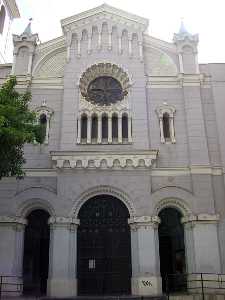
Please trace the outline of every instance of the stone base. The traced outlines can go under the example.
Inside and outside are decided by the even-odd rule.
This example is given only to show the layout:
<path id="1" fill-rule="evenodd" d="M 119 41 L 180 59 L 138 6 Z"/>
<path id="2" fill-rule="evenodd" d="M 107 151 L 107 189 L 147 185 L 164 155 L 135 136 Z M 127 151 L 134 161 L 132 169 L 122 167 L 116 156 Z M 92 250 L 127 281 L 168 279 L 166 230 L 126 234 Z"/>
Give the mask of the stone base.
<path id="1" fill-rule="evenodd" d="M 151 276 L 146 277 L 142 276 L 144 277 L 132 277 L 131 281 L 132 285 L 132 295 L 139 295 L 146 296 L 144 295 L 153 296 L 161 295 L 162 293 L 162 282 L 161 277 Z"/>
<path id="2" fill-rule="evenodd" d="M 58 279 L 48 279 L 47 290 L 47 295 L 50 297 L 58 297 L 56 298 L 65 297 L 75 297 L 77 294 L 77 280 L 75 279 L 60 279 L 56 278 Z"/>

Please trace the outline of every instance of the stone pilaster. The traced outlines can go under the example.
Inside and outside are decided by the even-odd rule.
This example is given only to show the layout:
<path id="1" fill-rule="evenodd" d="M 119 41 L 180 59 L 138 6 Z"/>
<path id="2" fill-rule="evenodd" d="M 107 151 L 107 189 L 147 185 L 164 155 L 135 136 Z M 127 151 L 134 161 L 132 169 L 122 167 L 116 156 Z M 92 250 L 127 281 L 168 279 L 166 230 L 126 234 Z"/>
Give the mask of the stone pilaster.
<path id="1" fill-rule="evenodd" d="M 160 222 L 158 216 L 143 216 L 139 217 L 135 217 L 129 220 L 131 231 L 131 238 L 132 260 L 132 295 L 157 295 L 161 294 L 161 282 L 159 262 L 158 237 L 158 233 L 157 229 Z"/>
<path id="2" fill-rule="evenodd" d="M 182 223 L 184 224 L 185 236 L 186 253 L 187 269 L 187 273 L 221 273 L 221 268 L 219 250 L 219 244 L 218 237 L 217 226 L 219 219 L 219 215 L 205 214 L 200 214 L 198 215 L 194 215 L 182 218 Z"/>
<path id="3" fill-rule="evenodd" d="M 22 284 L 23 262 L 24 234 L 25 224 L 27 224 L 26 220 L 22 218 L 11 216 L 0 216 L 0 237 L 1 235 L 0 244 L 0 274 L 4 276 L 10 276 L 6 278 L 3 278 L 3 282 L 7 284 L 2 288 L 2 293 L 5 294 L 4 290 L 11 291 L 8 295 L 13 295 L 15 296 L 21 294 L 22 290 Z M 21 286 L 17 285 L 14 284 L 21 284 Z"/>
<path id="4" fill-rule="evenodd" d="M 48 290 L 48 296 L 55 297 L 73 297 L 77 295 L 76 263 L 77 253 L 77 227 L 79 224 L 79 220 L 71 218 L 63 217 L 52 217 L 49 219 L 50 229 L 50 248 L 49 267 Z"/>

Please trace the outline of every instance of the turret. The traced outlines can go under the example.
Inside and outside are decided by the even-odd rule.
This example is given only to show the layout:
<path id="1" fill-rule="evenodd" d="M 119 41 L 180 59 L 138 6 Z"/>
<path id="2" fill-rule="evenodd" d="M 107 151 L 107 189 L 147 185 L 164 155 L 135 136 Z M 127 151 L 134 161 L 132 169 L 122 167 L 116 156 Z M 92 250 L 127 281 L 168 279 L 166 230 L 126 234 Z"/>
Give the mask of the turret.
<path id="1" fill-rule="evenodd" d="M 31 76 L 32 69 L 33 57 L 38 40 L 39 42 L 38 34 L 32 34 L 31 27 L 31 19 L 30 19 L 28 24 L 24 31 L 21 35 L 13 35 L 14 52 L 13 53 L 13 60 L 12 75 L 22 75 Z"/>
<path id="2" fill-rule="evenodd" d="M 188 32 L 184 25 L 183 20 L 181 23 L 179 32 L 175 34 L 173 40 L 177 47 L 177 51 L 179 56 L 180 72 L 180 73 L 191 74 L 199 74 L 198 55 L 197 47 L 198 43 L 198 36 L 197 34 L 193 35 Z"/>

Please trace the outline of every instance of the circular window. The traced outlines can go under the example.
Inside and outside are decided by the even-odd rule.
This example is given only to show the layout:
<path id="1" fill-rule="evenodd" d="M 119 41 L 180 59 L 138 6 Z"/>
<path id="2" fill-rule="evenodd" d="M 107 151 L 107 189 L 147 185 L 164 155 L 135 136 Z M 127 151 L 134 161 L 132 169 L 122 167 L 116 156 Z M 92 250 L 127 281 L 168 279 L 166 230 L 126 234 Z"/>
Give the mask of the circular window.
<path id="1" fill-rule="evenodd" d="M 117 101 L 121 101 L 126 94 L 123 90 L 121 85 L 119 81 L 112 77 L 108 76 L 100 76 L 89 83 L 87 90 L 87 100 L 96 104 L 101 105 L 108 105 L 116 103 Z"/>

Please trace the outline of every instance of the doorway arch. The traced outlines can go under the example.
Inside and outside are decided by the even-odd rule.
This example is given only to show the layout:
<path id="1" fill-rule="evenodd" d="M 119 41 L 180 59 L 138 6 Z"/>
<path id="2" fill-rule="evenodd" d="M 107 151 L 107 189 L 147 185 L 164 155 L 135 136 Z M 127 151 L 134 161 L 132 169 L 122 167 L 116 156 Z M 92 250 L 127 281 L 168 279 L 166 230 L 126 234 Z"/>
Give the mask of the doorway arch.
<path id="1" fill-rule="evenodd" d="M 79 295 L 93 295 L 130 294 L 131 286 L 131 253 L 130 230 L 128 223 L 129 212 L 124 203 L 114 196 L 103 194 L 91 198 L 84 203 L 79 210 L 78 217 L 80 220 L 80 226 L 78 227 L 77 238 L 78 251 L 77 262 L 78 291 Z"/>
<path id="2" fill-rule="evenodd" d="M 24 243 L 23 270 L 23 274 L 24 284 L 23 290 L 24 294 L 46 294 L 48 273 L 49 259 L 49 237 L 50 233 L 49 231 L 48 220 L 50 216 L 48 212 L 42 209 L 35 209 L 28 214 L 27 219 L 28 223 L 25 230 Z"/>
<path id="3" fill-rule="evenodd" d="M 185 280 L 186 267 L 185 262 L 185 253 L 184 234 L 184 230 L 183 225 L 181 222 L 182 214 L 178 209 L 171 207 L 166 207 L 160 211 L 159 215 L 161 222 L 158 229 L 159 237 L 159 243 L 160 265 L 160 270 L 162 278 L 162 286 L 164 293 L 168 289 L 173 292 L 174 291 L 181 291 L 186 289 Z M 167 278 L 169 280 L 166 282 Z"/>

